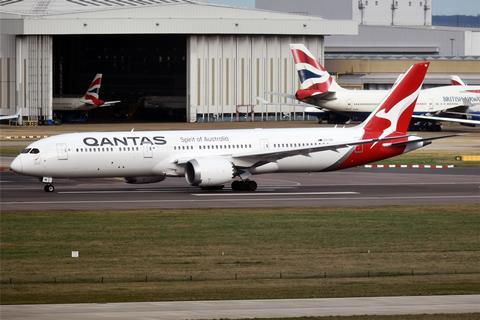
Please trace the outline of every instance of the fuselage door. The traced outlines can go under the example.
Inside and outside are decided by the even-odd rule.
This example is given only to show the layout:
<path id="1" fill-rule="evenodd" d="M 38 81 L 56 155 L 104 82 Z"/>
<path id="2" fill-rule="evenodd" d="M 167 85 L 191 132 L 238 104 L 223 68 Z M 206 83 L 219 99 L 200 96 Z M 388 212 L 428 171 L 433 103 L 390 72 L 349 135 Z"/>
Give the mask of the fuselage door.
<path id="1" fill-rule="evenodd" d="M 435 111 L 435 99 L 431 98 L 429 100 L 428 110 L 431 111 Z"/>
<path id="2" fill-rule="evenodd" d="M 267 139 L 261 139 L 260 142 L 262 150 L 263 151 L 269 151 L 269 144 Z"/>
<path id="3" fill-rule="evenodd" d="M 351 99 L 348 99 L 347 102 L 347 106 L 346 111 L 352 111 L 353 109 L 353 103 Z"/>
<path id="4" fill-rule="evenodd" d="M 68 159 L 68 155 L 67 146 L 65 143 L 57 143 L 57 156 L 58 160 L 66 160 Z"/>
<path id="5" fill-rule="evenodd" d="M 153 156 L 153 145 L 149 144 L 144 144 L 143 147 L 143 152 L 144 158 L 152 158 Z"/>

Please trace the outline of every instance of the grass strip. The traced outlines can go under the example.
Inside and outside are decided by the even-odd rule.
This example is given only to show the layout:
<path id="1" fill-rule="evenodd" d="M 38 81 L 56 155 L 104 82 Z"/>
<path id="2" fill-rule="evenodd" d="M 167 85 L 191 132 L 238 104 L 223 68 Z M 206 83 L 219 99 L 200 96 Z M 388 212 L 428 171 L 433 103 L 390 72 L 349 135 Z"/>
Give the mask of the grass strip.
<path id="1" fill-rule="evenodd" d="M 0 216 L 1 303 L 49 303 L 172 300 L 280 298 L 480 293 L 480 204 L 440 206 L 396 206 L 376 208 L 307 208 L 188 210 L 134 210 L 126 211 L 2 212 Z M 71 258 L 72 249 L 80 252 L 80 258 Z"/>

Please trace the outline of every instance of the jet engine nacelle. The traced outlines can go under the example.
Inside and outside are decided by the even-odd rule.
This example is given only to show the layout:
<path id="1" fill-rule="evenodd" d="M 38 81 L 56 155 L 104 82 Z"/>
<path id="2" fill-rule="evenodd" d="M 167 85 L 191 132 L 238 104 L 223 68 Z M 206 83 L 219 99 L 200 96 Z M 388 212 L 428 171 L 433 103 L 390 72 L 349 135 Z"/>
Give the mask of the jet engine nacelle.
<path id="1" fill-rule="evenodd" d="M 162 176 L 148 176 L 130 177 L 126 177 L 124 178 L 126 183 L 131 184 L 146 184 L 159 182 L 164 180 L 166 176 L 164 175 Z"/>
<path id="2" fill-rule="evenodd" d="M 223 158 L 200 158 L 198 159 L 192 159 L 186 163 L 185 172 L 185 176 L 187 181 L 190 185 L 204 187 L 220 186 L 231 181 L 234 177 L 236 172 L 235 168 L 231 162 Z"/>

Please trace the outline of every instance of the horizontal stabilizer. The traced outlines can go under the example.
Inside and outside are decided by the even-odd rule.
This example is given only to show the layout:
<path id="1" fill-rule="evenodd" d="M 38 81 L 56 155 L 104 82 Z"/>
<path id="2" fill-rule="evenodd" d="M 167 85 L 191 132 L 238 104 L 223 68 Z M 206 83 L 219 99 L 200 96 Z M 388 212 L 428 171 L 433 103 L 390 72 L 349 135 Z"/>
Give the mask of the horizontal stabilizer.
<path id="1" fill-rule="evenodd" d="M 457 134 L 452 134 L 454 135 L 436 136 L 438 137 L 422 138 L 405 141 L 390 143 L 389 142 L 388 146 L 398 146 L 411 144 L 421 142 L 429 142 L 435 140 L 447 138 L 456 136 L 460 136 Z"/>
<path id="2" fill-rule="evenodd" d="M 105 102 L 100 106 L 98 107 L 104 107 L 113 105 L 122 102 L 120 101 L 109 101 Z"/>

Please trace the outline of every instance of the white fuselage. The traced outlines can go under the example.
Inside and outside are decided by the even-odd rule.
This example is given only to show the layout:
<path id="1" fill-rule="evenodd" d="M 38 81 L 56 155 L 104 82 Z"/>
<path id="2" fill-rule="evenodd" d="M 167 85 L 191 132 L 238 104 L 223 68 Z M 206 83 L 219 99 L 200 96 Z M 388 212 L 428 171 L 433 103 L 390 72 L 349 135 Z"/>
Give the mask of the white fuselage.
<path id="1" fill-rule="evenodd" d="M 18 155 L 16 167 L 21 166 L 21 174 L 43 177 L 123 177 L 146 176 L 184 176 L 184 162 L 194 159 L 217 157 L 227 159 L 238 167 L 248 168 L 265 159 L 255 156 L 249 157 L 247 155 L 271 151 L 282 151 L 338 143 L 362 138 L 363 128 L 342 128 L 260 129 L 177 131 L 111 132 L 76 133 L 59 135 L 43 139 L 31 144 L 26 148 L 35 148 L 39 150 L 37 154 L 25 153 Z M 356 148 L 352 146 L 333 150 L 321 151 L 303 155 L 294 155 L 253 167 L 249 170 L 251 174 L 275 172 L 304 172 L 328 170 Z"/>
<path id="2" fill-rule="evenodd" d="M 421 90 L 418 98 L 414 112 L 416 114 L 429 114 L 443 111 L 460 106 L 467 106 L 471 104 L 475 105 L 480 103 L 480 93 L 469 92 L 466 90 L 480 90 L 480 86 L 445 86 Z M 388 92 L 387 90 L 349 90 L 346 89 L 335 92 L 335 99 L 331 100 L 317 100 L 315 104 L 330 110 L 340 112 L 352 112 L 368 114 L 374 110 L 386 96 Z"/>
<path id="3" fill-rule="evenodd" d="M 95 108 L 95 105 L 91 104 L 92 103 L 88 104 L 82 99 L 77 97 L 78 98 L 66 98 L 62 97 L 64 98 L 53 98 L 53 111 L 75 111 L 80 110 L 84 111 L 89 110 Z"/>

